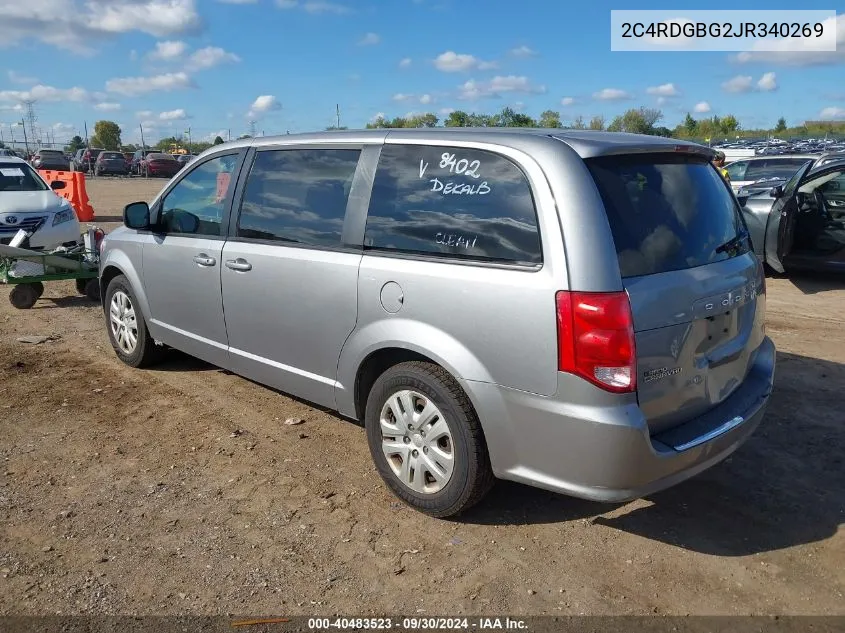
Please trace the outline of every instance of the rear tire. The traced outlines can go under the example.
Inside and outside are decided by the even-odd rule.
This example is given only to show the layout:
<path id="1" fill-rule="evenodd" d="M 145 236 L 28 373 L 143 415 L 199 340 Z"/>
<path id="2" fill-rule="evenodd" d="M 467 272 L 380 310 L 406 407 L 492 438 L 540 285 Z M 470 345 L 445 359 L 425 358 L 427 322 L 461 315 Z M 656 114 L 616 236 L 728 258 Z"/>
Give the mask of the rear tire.
<path id="1" fill-rule="evenodd" d="M 97 278 L 87 279 L 83 289 L 83 294 L 90 300 L 96 303 L 100 303 L 101 297 L 99 282 Z"/>
<path id="2" fill-rule="evenodd" d="M 75 286 L 78 294 L 82 295 L 86 295 L 86 285 L 89 281 L 86 279 L 75 279 Z"/>
<path id="3" fill-rule="evenodd" d="M 150 367 L 160 361 L 164 355 L 164 348 L 157 346 L 150 336 L 143 316 L 140 311 L 136 296 L 125 276 L 119 275 L 110 281 L 106 291 L 105 316 L 109 339 L 116 354 L 121 361 L 134 368 Z"/>
<path id="4" fill-rule="evenodd" d="M 415 361 L 398 364 L 385 371 L 375 382 L 368 396 L 365 414 L 365 425 L 372 458 L 381 477 L 393 493 L 413 508 L 431 516 L 442 518 L 458 515 L 481 500 L 495 482 L 481 425 L 468 397 L 454 378 L 443 368 L 432 363 Z"/>

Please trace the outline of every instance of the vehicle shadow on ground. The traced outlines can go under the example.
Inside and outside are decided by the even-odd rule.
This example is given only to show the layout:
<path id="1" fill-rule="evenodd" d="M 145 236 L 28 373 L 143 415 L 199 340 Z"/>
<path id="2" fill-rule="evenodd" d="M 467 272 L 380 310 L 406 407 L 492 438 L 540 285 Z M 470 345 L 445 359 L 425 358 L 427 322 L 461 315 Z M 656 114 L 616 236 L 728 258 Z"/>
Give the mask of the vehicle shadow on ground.
<path id="1" fill-rule="evenodd" d="M 498 485 L 485 501 L 460 519 L 470 523 L 495 524 L 527 524 L 556 522 L 591 517 L 593 523 L 697 552 L 723 556 L 744 556 L 832 538 L 845 520 L 845 426 L 842 422 L 841 385 L 845 384 L 845 365 L 779 352 L 775 389 L 764 421 L 750 440 L 725 462 L 674 488 L 647 497 L 651 504 L 624 513 L 624 507 L 585 502 L 513 484 Z"/>
<path id="2" fill-rule="evenodd" d="M 36 310 L 40 310 L 60 308 L 87 307 L 98 306 L 99 304 L 82 295 L 77 296 L 55 297 L 47 298 L 41 297 L 35 305 L 29 309 Z"/>
<path id="3" fill-rule="evenodd" d="M 96 215 L 93 223 L 123 223 L 123 214 L 119 215 Z"/>
<path id="4" fill-rule="evenodd" d="M 845 289 L 845 275 L 841 274 L 827 273 L 817 273 L 813 274 L 805 273 L 790 273 L 786 278 L 799 290 L 804 294 L 808 295 L 837 290 Z"/>

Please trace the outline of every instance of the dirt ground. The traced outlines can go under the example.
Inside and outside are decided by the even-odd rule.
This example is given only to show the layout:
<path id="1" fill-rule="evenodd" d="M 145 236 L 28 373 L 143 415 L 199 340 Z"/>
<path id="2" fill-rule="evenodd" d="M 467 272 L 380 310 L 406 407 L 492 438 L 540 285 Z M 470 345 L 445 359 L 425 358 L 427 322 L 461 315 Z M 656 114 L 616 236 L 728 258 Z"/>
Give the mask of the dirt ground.
<path id="1" fill-rule="evenodd" d="M 125 368 L 111 352 L 99 307 L 76 295 L 72 283 L 52 283 L 33 310 L 17 311 L 0 295 L 0 614 L 96 613 L 165 614 L 285 613 L 290 614 L 845 614 L 845 466 L 842 455 L 845 444 L 845 279 L 769 279 L 767 328 L 779 348 L 776 390 L 767 417 L 754 437 L 728 461 L 671 490 L 622 506 L 593 504 L 501 481 L 481 505 L 457 521 L 433 520 L 408 509 L 389 494 L 372 468 L 363 430 L 355 424 L 179 354 L 154 371 Z M 89 193 L 100 222 L 112 228 L 126 202 L 151 198 L 165 181 L 99 179 L 89 183 Z M 23 335 L 58 335 L 56 340 L 33 346 L 16 341 Z M 306 419 L 300 427 L 282 424 L 289 416 Z"/>

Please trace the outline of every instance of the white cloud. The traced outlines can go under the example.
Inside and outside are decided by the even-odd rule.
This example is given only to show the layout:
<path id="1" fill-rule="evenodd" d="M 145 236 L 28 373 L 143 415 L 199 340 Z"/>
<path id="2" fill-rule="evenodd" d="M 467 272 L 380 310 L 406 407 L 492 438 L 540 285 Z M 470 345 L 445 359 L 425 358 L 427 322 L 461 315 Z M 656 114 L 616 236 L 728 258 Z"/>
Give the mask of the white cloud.
<path id="1" fill-rule="evenodd" d="M 137 96 L 159 91 L 166 92 L 193 87 L 193 81 L 184 71 L 151 76 L 117 78 L 106 81 L 106 91 L 129 96 Z"/>
<path id="2" fill-rule="evenodd" d="M 776 74 L 773 72 L 766 72 L 755 84 L 751 75 L 738 75 L 727 81 L 722 84 L 722 88 L 725 92 L 737 94 L 750 92 L 754 90 L 766 92 L 777 90 L 778 86 L 776 79 Z"/>
<path id="3" fill-rule="evenodd" d="M 725 92 L 732 93 L 741 93 L 748 92 L 752 89 L 753 81 L 753 77 L 746 75 L 738 75 L 720 85 Z"/>
<path id="4" fill-rule="evenodd" d="M 147 110 L 142 110 L 144 111 L 140 111 L 136 112 L 136 117 L 140 119 L 148 119 L 152 118 L 154 115 L 153 111 Z"/>
<path id="5" fill-rule="evenodd" d="M 658 105 L 662 105 L 666 103 L 668 98 L 661 96 L 656 99 L 657 106 Z"/>
<path id="6" fill-rule="evenodd" d="M 660 85 L 646 88 L 646 94 L 662 97 L 674 97 L 679 95 L 680 93 L 672 82 Z"/>
<path id="7" fill-rule="evenodd" d="M 611 88 L 606 88 L 592 94 L 593 98 L 597 100 L 610 101 L 616 101 L 630 99 L 633 95 L 626 91 L 621 89 Z"/>
<path id="8" fill-rule="evenodd" d="M 79 87 L 74 87 L 66 89 L 61 89 L 50 86 L 41 85 L 39 84 L 26 91 L 6 90 L 0 91 L 0 101 L 14 101 L 21 102 L 30 100 L 42 102 L 84 102 L 90 100 L 90 95 L 87 90 Z"/>
<path id="9" fill-rule="evenodd" d="M 704 114 L 711 112 L 711 107 L 709 103 L 705 101 L 701 101 L 694 106 L 693 110 L 695 113 Z"/>
<path id="10" fill-rule="evenodd" d="M 156 43 L 154 49 L 147 54 L 147 58 L 153 61 L 172 61 L 181 58 L 187 50 L 188 46 L 184 41 L 161 41 Z"/>
<path id="11" fill-rule="evenodd" d="M 34 40 L 77 53 L 90 54 L 97 43 L 111 36 L 132 32 L 141 32 L 157 37 L 164 37 L 180 34 L 197 32 L 204 26 L 198 12 L 197 0 L 78 0 L 28 0 L 24 1 L 0 3 L 0 47 L 11 47 L 23 42 Z"/>
<path id="12" fill-rule="evenodd" d="M 761 91 L 767 92 L 774 91 L 778 89 L 778 85 L 776 81 L 776 73 L 772 72 L 766 72 L 757 83 L 757 89 Z"/>
<path id="13" fill-rule="evenodd" d="M 205 140 L 208 142 L 212 142 L 219 136 L 224 142 L 228 140 L 229 130 L 225 129 L 219 129 L 221 130 L 214 131 L 205 136 Z"/>
<path id="14" fill-rule="evenodd" d="M 158 115 L 159 119 L 163 121 L 172 121 L 183 120 L 188 118 L 187 114 L 185 110 L 181 108 L 162 112 Z"/>
<path id="15" fill-rule="evenodd" d="M 444 117 L 448 117 L 452 112 L 456 112 L 454 108 L 446 107 L 439 109 L 438 114 Z"/>
<path id="16" fill-rule="evenodd" d="M 569 106 L 574 104 L 576 100 L 572 97 L 563 97 L 560 102 L 562 106 Z"/>
<path id="17" fill-rule="evenodd" d="M 371 117 L 370 122 L 373 123 L 381 119 L 385 119 L 385 113 L 383 112 L 379 112 L 377 113 Z"/>
<path id="18" fill-rule="evenodd" d="M 359 40 L 358 45 L 365 46 L 376 45 L 380 43 L 381 39 L 379 35 L 373 32 L 368 32 Z"/>
<path id="19" fill-rule="evenodd" d="M 411 94 L 401 93 L 397 93 L 392 96 L 392 100 L 399 102 L 407 101 L 415 97 Z"/>
<path id="20" fill-rule="evenodd" d="M 520 58 L 524 58 L 531 57 L 537 55 L 537 52 L 529 47 L 524 45 L 511 49 L 509 52 L 512 56 Z"/>
<path id="21" fill-rule="evenodd" d="M 491 61 L 484 61 L 479 59 L 472 55 L 466 54 L 459 54 L 452 51 L 446 51 L 435 58 L 434 63 L 436 68 L 443 72 L 463 72 L 474 69 L 485 70 L 496 68 L 497 64 Z"/>
<path id="22" fill-rule="evenodd" d="M 136 49 L 132 49 L 129 54 L 129 57 L 130 61 L 137 61 L 138 57 L 138 53 Z"/>
<path id="23" fill-rule="evenodd" d="M 411 66 L 412 64 L 412 59 L 407 57 L 400 60 L 399 64 L 398 64 L 400 68 L 407 68 Z"/>
<path id="24" fill-rule="evenodd" d="M 38 83 L 38 79 L 34 77 L 20 74 L 10 69 L 7 74 L 9 79 L 12 83 L 21 84 L 34 84 Z"/>
<path id="25" fill-rule="evenodd" d="M 835 17 L 822 21 L 826 32 L 831 28 L 835 29 L 836 37 L 836 51 L 825 51 L 820 49 L 824 42 L 824 38 L 809 37 L 796 40 L 792 38 L 781 40 L 777 45 L 782 49 L 787 47 L 791 49 L 800 46 L 801 50 L 785 50 L 767 51 L 755 50 L 741 52 L 734 57 L 735 61 L 741 63 L 750 63 L 763 62 L 769 64 L 800 67 L 845 64 L 845 14 L 840 14 Z"/>
<path id="26" fill-rule="evenodd" d="M 219 0 L 217 1 L 226 4 L 254 4 L 259 0 Z"/>
<path id="27" fill-rule="evenodd" d="M 209 46 L 204 48 L 194 51 L 189 57 L 185 67 L 187 71 L 196 71 L 209 69 L 214 67 L 223 63 L 236 63 L 241 61 L 240 57 L 219 47 Z"/>
<path id="28" fill-rule="evenodd" d="M 347 6 L 332 2 L 317 0 L 305 0 L 303 3 L 298 0 L 276 0 L 277 7 L 284 9 L 301 9 L 310 14 L 332 14 L 341 15 L 351 13 L 351 9 Z"/>
<path id="29" fill-rule="evenodd" d="M 94 108 L 99 111 L 107 112 L 114 111 L 119 111 L 121 108 L 121 104 L 114 102 L 103 102 L 95 104 Z"/>
<path id="30" fill-rule="evenodd" d="M 825 107 L 820 113 L 819 118 L 823 120 L 845 120 L 845 108 L 835 107 Z"/>
<path id="31" fill-rule="evenodd" d="M 275 96 L 271 95 L 263 95 L 256 98 L 252 105 L 248 114 L 249 118 L 253 118 L 268 112 L 281 109 L 281 104 Z"/>
<path id="32" fill-rule="evenodd" d="M 505 93 L 531 93 L 538 94 L 546 92 L 546 86 L 532 84 L 528 78 L 524 76 L 508 75 L 510 76 L 496 76 L 488 82 L 479 82 L 473 79 L 469 80 L 460 86 L 457 97 L 462 100 L 476 100 L 482 98 L 499 96 Z"/>
<path id="33" fill-rule="evenodd" d="M 424 94 L 419 97 L 419 103 L 423 105 L 427 105 L 430 104 L 434 101 L 433 97 L 429 94 Z"/>

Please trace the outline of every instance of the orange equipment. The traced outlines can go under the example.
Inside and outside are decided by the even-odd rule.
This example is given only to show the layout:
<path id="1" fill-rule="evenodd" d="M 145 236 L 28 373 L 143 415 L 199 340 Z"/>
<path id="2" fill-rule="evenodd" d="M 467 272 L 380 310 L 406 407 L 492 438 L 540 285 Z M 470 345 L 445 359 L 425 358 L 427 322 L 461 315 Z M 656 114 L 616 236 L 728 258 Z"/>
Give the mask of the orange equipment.
<path id="1" fill-rule="evenodd" d="M 65 182 L 65 188 L 57 191 L 56 194 L 68 200 L 73 207 L 80 222 L 92 222 L 95 218 L 94 211 L 89 199 L 86 189 L 85 180 L 85 174 L 82 172 L 70 172 L 50 170 L 39 170 L 39 174 L 50 184 L 55 181 L 61 181 Z"/>

